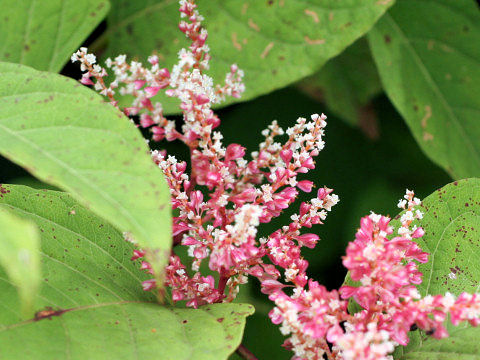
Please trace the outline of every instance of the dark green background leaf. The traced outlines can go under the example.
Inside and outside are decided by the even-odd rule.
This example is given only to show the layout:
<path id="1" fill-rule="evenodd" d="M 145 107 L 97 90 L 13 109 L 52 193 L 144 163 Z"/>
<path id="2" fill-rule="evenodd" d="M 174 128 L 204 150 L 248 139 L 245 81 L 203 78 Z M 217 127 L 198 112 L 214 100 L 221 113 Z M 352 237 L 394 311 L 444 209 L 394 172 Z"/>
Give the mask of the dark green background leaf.
<path id="1" fill-rule="evenodd" d="M 337 116 L 345 120 L 352 125 L 366 126 L 368 122 L 376 121 L 372 106 L 369 104 L 373 97 L 382 92 L 382 88 L 376 68 L 370 53 L 368 43 L 365 38 L 361 38 L 354 43 L 338 56 L 328 61 L 323 68 L 319 72 L 304 80 L 299 84 L 300 88 L 315 99 L 325 102 L 329 110 Z"/>
<path id="2" fill-rule="evenodd" d="M 415 138 L 425 153 L 435 162 L 444 168 L 455 178 L 461 178 L 480 175 L 480 128 L 479 124 L 480 108 L 480 11 L 474 0 L 405 0 L 397 2 L 369 33 L 369 40 L 382 82 L 388 95 L 409 126 Z"/>

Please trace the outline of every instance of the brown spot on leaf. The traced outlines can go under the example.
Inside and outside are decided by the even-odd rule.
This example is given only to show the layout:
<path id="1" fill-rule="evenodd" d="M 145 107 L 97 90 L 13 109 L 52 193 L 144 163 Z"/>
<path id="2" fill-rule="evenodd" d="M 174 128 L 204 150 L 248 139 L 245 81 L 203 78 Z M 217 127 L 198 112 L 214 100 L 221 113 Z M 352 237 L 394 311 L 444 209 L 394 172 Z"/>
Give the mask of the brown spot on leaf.
<path id="1" fill-rule="evenodd" d="M 421 121 L 421 127 L 426 130 L 427 124 L 428 119 L 432 116 L 432 111 L 430 106 L 428 105 L 426 106 L 425 107 L 425 114 Z"/>
<path id="2" fill-rule="evenodd" d="M 274 46 L 274 43 L 272 42 L 270 42 L 265 48 L 259 57 L 263 59 L 266 58 L 271 50 Z"/>
<path id="3" fill-rule="evenodd" d="M 231 37 L 232 39 L 233 46 L 239 51 L 243 50 L 242 49 L 242 45 L 238 42 L 237 36 L 237 33 L 235 32 L 233 32 Z"/>
<path id="4" fill-rule="evenodd" d="M 258 32 L 260 31 L 260 27 L 250 18 L 248 21 L 248 26 L 254 30 Z"/>
<path id="5" fill-rule="evenodd" d="M 319 23 L 319 19 L 318 15 L 315 11 L 307 9 L 305 9 L 304 12 L 306 15 L 311 17 L 315 23 Z"/>
<path id="6" fill-rule="evenodd" d="M 55 310 L 51 307 L 45 307 L 45 309 L 40 311 L 36 312 L 33 320 L 35 321 L 39 321 L 45 319 L 50 319 L 54 316 L 60 316 L 68 310 L 59 309 L 61 310 Z"/>
<path id="7" fill-rule="evenodd" d="M 241 14 L 244 15 L 246 14 L 249 4 L 248 3 L 244 3 L 242 7 Z"/>
<path id="8" fill-rule="evenodd" d="M 304 39 L 307 44 L 312 45 L 320 45 L 325 43 L 325 39 L 311 39 L 307 36 L 304 36 Z"/>

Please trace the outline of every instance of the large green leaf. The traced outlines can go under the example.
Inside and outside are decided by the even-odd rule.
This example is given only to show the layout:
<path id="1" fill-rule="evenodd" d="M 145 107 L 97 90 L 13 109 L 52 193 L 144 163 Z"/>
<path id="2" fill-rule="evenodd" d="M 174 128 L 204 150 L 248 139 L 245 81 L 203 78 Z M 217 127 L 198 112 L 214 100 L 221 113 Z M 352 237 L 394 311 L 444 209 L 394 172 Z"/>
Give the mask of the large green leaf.
<path id="1" fill-rule="evenodd" d="M 472 293 L 480 291 L 480 265 L 478 261 L 480 254 L 480 179 L 471 178 L 449 184 L 427 197 L 422 204 L 424 215 L 421 224 L 425 231 L 425 236 L 418 241 L 423 250 L 430 253 L 429 262 L 420 266 L 420 271 L 424 274 L 423 281 L 419 288 L 422 295 L 431 294 L 444 294 L 448 291 L 457 295 L 464 291 Z M 473 328 L 466 325 L 454 326 L 450 324 L 447 327 L 451 336 L 445 339 L 437 340 L 414 331 L 411 342 L 406 348 L 400 347 L 395 355 L 397 359 L 433 360 L 448 359 L 475 360 L 480 359 L 480 328 Z"/>
<path id="2" fill-rule="evenodd" d="M 203 307 L 199 310 L 166 307 L 155 304 L 152 294 L 142 290 L 140 283 L 146 276 L 139 268 L 139 264 L 129 261 L 133 248 L 118 231 L 78 203 L 66 193 L 44 190 L 37 190 L 22 186 L 4 186 L 9 192 L 0 199 L 0 209 L 9 209 L 19 216 L 35 222 L 41 231 L 41 260 L 44 280 L 40 295 L 36 298 L 37 313 L 35 318 L 25 321 L 18 315 L 16 296 L 13 286 L 0 271 L 0 353 L 2 358 L 41 359 L 65 358 L 76 359 L 130 359 L 134 358 L 153 359 L 226 359 L 240 343 L 246 316 L 252 313 L 252 306 L 243 304 L 217 304 Z"/>
<path id="3" fill-rule="evenodd" d="M 21 219 L 14 215 L 9 211 L 0 207 L 0 264 L 8 275 L 12 282 L 18 289 L 19 295 L 22 305 L 22 314 L 27 316 L 33 314 L 33 302 L 38 290 L 40 282 L 39 236 L 37 227 L 29 221 Z M 8 194 L 8 191 L 0 185 L 0 198 Z"/>
<path id="4" fill-rule="evenodd" d="M 369 123 L 376 120 L 375 116 L 369 104 L 373 97 L 379 94 L 382 90 L 380 80 L 368 46 L 368 43 L 365 38 L 361 38 L 349 47 L 342 53 L 338 56 L 328 61 L 320 71 L 300 83 L 300 88 L 315 99 L 322 101 L 324 100 L 329 110 L 352 125 L 358 125 L 365 126 Z"/>
<path id="5" fill-rule="evenodd" d="M 40 70 L 59 71 L 75 51 L 106 15 L 109 9 L 109 0 L 50 0 L 46 1 L 32 0 L 0 0 L 0 8 L 2 12 L 0 24 L 0 38 L 3 42 L 0 46 L 0 61 L 14 62 L 32 66 Z"/>
<path id="6" fill-rule="evenodd" d="M 388 95 L 407 123 L 421 147 L 429 157 L 444 168 L 455 178 L 480 176 L 480 124 L 478 120 L 480 115 L 480 12 L 474 0 L 404 0 L 398 2 L 378 23 L 369 33 L 369 40 L 382 82 Z"/>
<path id="7" fill-rule="evenodd" d="M 66 190 L 92 210 L 123 231 L 130 231 L 142 247 L 156 249 L 150 253 L 150 260 L 160 276 L 169 254 L 171 243 L 170 194 L 161 172 L 151 160 L 144 140 L 133 124 L 123 115 L 91 90 L 70 79 L 58 75 L 40 72 L 21 65 L 0 63 L 0 154 L 24 167 L 40 179 Z"/>
<path id="8" fill-rule="evenodd" d="M 329 59 L 337 55 L 363 34 L 367 32 L 394 1 L 364 0 L 346 0 L 339 2 L 335 0 L 293 1 L 276 0 L 266 1 L 253 0 L 241 1 L 204 0 L 198 1 L 199 11 L 205 18 L 205 24 L 209 34 L 208 43 L 212 52 L 211 74 L 216 81 L 222 81 L 231 64 L 236 63 L 246 72 L 245 82 L 247 90 L 242 99 L 246 100 L 285 86 L 315 72 Z M 179 16 L 178 1 L 166 0 L 150 0 L 140 1 L 114 0 L 111 12 L 108 19 L 108 29 L 102 40 L 108 40 L 107 57 L 125 53 L 144 61 L 153 53 L 158 53 L 162 63 L 170 66 L 177 61 L 177 53 L 183 47 L 189 46 L 183 35 L 178 29 Z M 178 106 L 168 99 L 162 99 L 167 112 L 178 112 Z"/>

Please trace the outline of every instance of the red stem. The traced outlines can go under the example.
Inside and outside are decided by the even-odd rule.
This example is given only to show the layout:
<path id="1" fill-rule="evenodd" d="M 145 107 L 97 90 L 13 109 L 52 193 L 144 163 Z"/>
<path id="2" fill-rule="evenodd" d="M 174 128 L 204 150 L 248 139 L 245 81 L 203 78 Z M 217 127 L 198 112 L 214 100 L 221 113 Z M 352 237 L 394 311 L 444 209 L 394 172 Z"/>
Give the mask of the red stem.
<path id="1" fill-rule="evenodd" d="M 256 356 L 242 344 L 237 348 L 236 352 L 239 355 L 244 359 L 247 360 L 258 360 Z"/>
<path id="2" fill-rule="evenodd" d="M 221 294 L 224 294 L 225 290 L 226 284 L 229 278 L 228 276 L 224 276 L 223 274 L 220 274 L 219 284 L 218 285 L 218 289 Z"/>

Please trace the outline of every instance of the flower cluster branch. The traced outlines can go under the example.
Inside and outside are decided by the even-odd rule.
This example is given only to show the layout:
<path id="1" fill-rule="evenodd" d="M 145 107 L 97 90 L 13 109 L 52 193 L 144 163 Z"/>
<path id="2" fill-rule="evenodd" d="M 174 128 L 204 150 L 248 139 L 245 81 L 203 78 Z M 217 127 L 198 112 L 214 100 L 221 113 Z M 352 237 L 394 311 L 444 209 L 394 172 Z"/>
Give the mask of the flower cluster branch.
<path id="1" fill-rule="evenodd" d="M 234 300 L 241 286 L 251 277 L 258 279 L 264 292 L 275 305 L 269 316 L 287 338 L 284 346 L 294 352 L 296 359 L 388 359 L 395 346 L 408 344 L 408 332 L 415 326 L 438 338 L 447 336 L 444 323 L 448 313 L 454 325 L 465 320 L 477 326 L 480 313 L 480 299 L 478 295 L 462 294 L 456 298 L 450 294 L 422 297 L 416 287 L 423 280 L 417 264 L 428 261 L 428 254 L 422 251 L 414 240 L 423 236 L 423 229 L 411 225 L 423 215 L 417 208 L 421 203 L 410 190 L 398 204 L 404 211 L 396 235 L 388 217 L 372 214 L 363 218 L 354 241 L 349 244 L 343 262 L 355 285 L 344 285 L 338 290 L 330 291 L 307 275 L 308 262 L 302 257 L 302 247 L 314 248 L 320 239 L 311 228 L 322 223 L 339 199 L 329 187 L 320 187 L 308 202 L 301 203 L 289 222 L 266 237 L 258 237 L 258 226 L 278 217 L 294 203 L 300 191 L 311 193 L 315 184 L 303 176 L 316 167 L 315 158 L 324 147 L 325 114 L 313 114 L 308 119 L 300 118 L 285 131 L 274 121 L 262 133 L 265 139 L 249 156 L 241 144 L 223 145 L 223 135 L 215 130 L 221 121 L 211 108 L 230 96 L 239 97 L 245 90 L 242 80 L 244 73 L 235 64 L 230 67 L 223 84 L 217 86 L 208 75 L 210 52 L 206 43 L 208 35 L 194 0 L 181 0 L 179 28 L 191 42 L 189 48 L 180 50 L 177 64 L 170 70 L 160 67 L 158 56 L 149 57 L 147 66 L 135 61 L 127 62 L 125 54 L 107 60 L 105 68 L 97 64 L 95 57 L 84 47 L 72 55 L 72 61 L 78 61 L 84 74 L 80 82 L 92 86 L 128 116 L 138 120 L 138 126 L 149 130 L 154 141 L 182 141 L 190 151 L 190 160 L 181 160 L 163 151 L 152 151 L 152 159 L 163 172 L 170 188 L 173 214 L 173 246 L 186 248 L 190 260 L 186 261 L 172 251 L 165 278 L 174 302 L 183 301 L 190 307 Z M 154 101 L 160 90 L 170 97 L 179 99 L 184 122 L 178 124 L 164 116 L 161 103 Z M 137 247 L 131 260 L 142 259 L 141 268 L 152 274 L 150 264 L 144 260 L 144 252 Z M 129 107 L 120 107 L 116 95 L 132 95 L 134 100 Z M 150 279 L 142 283 L 145 290 L 157 289 L 156 280 Z M 348 301 L 355 301 L 361 308 L 353 314 L 348 308 Z M 205 265 L 219 276 L 205 275 Z"/>

